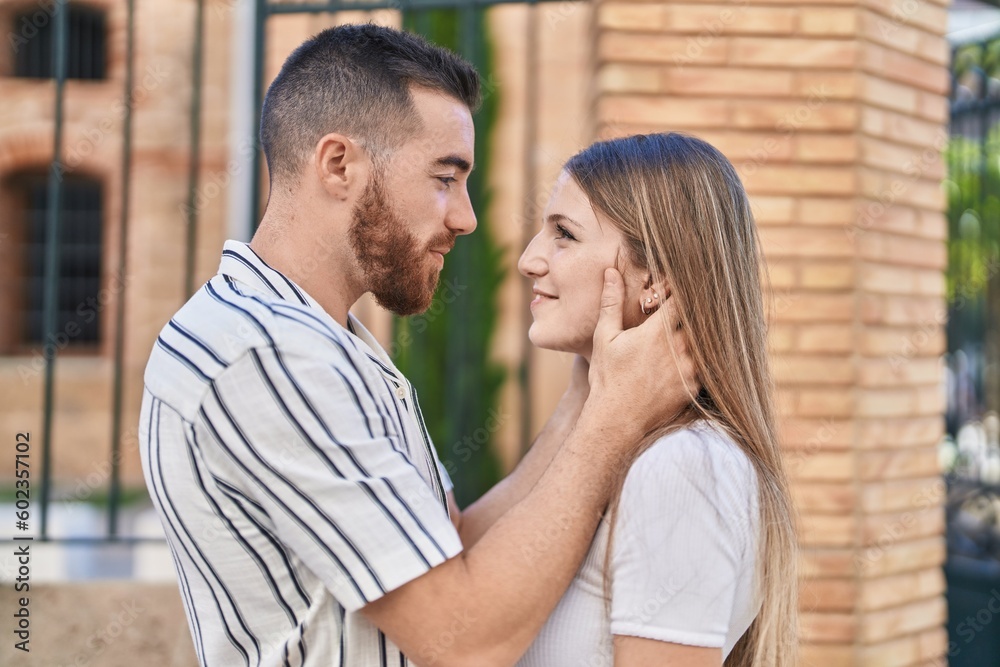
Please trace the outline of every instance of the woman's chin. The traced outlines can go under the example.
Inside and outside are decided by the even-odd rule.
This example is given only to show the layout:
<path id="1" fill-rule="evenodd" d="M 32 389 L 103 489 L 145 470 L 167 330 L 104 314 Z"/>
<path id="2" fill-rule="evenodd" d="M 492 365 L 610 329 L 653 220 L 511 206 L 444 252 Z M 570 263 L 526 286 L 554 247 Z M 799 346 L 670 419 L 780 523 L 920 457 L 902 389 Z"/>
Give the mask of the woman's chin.
<path id="1" fill-rule="evenodd" d="M 582 353 L 581 346 L 565 336 L 561 336 L 556 332 L 549 332 L 540 327 L 535 323 L 529 328 L 528 337 L 531 343 L 537 348 L 556 351 L 572 353 Z"/>

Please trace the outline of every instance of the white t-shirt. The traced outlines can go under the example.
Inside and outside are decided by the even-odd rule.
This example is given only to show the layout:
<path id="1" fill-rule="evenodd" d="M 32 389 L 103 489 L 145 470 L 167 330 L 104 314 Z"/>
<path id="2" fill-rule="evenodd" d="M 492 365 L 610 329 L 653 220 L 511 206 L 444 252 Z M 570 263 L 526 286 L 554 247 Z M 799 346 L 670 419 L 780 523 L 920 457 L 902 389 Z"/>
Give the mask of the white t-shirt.
<path id="1" fill-rule="evenodd" d="M 613 538 L 610 616 L 605 600 L 604 569 L 609 532 L 607 520 L 601 522 L 585 561 L 538 637 L 518 664 L 522 667 L 604 667 L 614 664 L 612 635 L 626 635 L 701 647 L 721 647 L 725 658 L 756 616 L 760 606 L 755 594 L 754 580 L 759 519 L 756 473 L 746 455 L 718 428 L 702 422 L 663 437 L 638 458 L 626 476 Z"/>

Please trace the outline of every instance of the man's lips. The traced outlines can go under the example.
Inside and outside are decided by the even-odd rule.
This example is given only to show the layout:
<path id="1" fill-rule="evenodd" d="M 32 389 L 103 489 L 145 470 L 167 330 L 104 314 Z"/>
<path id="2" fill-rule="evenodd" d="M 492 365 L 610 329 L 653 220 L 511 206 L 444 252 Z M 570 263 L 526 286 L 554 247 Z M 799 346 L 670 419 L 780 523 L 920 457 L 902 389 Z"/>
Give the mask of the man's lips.
<path id="1" fill-rule="evenodd" d="M 444 257 L 451 249 L 451 247 L 440 247 L 436 248 L 431 248 L 429 252 L 435 259 L 442 268 L 444 264 Z"/>

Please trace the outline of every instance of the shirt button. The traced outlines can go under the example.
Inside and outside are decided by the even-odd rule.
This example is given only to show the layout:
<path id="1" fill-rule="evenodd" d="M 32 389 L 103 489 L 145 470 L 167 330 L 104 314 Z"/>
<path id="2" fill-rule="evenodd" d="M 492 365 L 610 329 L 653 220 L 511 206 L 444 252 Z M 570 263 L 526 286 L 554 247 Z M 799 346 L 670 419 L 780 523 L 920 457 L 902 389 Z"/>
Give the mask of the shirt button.
<path id="1" fill-rule="evenodd" d="M 399 386 L 397 387 L 396 388 L 396 394 L 399 399 L 405 399 L 406 395 L 406 391 L 403 387 Z"/>

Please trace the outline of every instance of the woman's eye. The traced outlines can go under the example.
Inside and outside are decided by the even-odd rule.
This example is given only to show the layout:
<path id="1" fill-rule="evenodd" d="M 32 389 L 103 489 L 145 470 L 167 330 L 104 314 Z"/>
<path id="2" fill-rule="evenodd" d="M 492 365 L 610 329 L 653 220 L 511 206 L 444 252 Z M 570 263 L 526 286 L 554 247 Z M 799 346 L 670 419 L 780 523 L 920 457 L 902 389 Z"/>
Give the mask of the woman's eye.
<path id="1" fill-rule="evenodd" d="M 575 237 L 564 227 L 560 224 L 556 224 L 555 228 L 558 234 L 557 238 L 571 240 L 575 240 Z"/>

